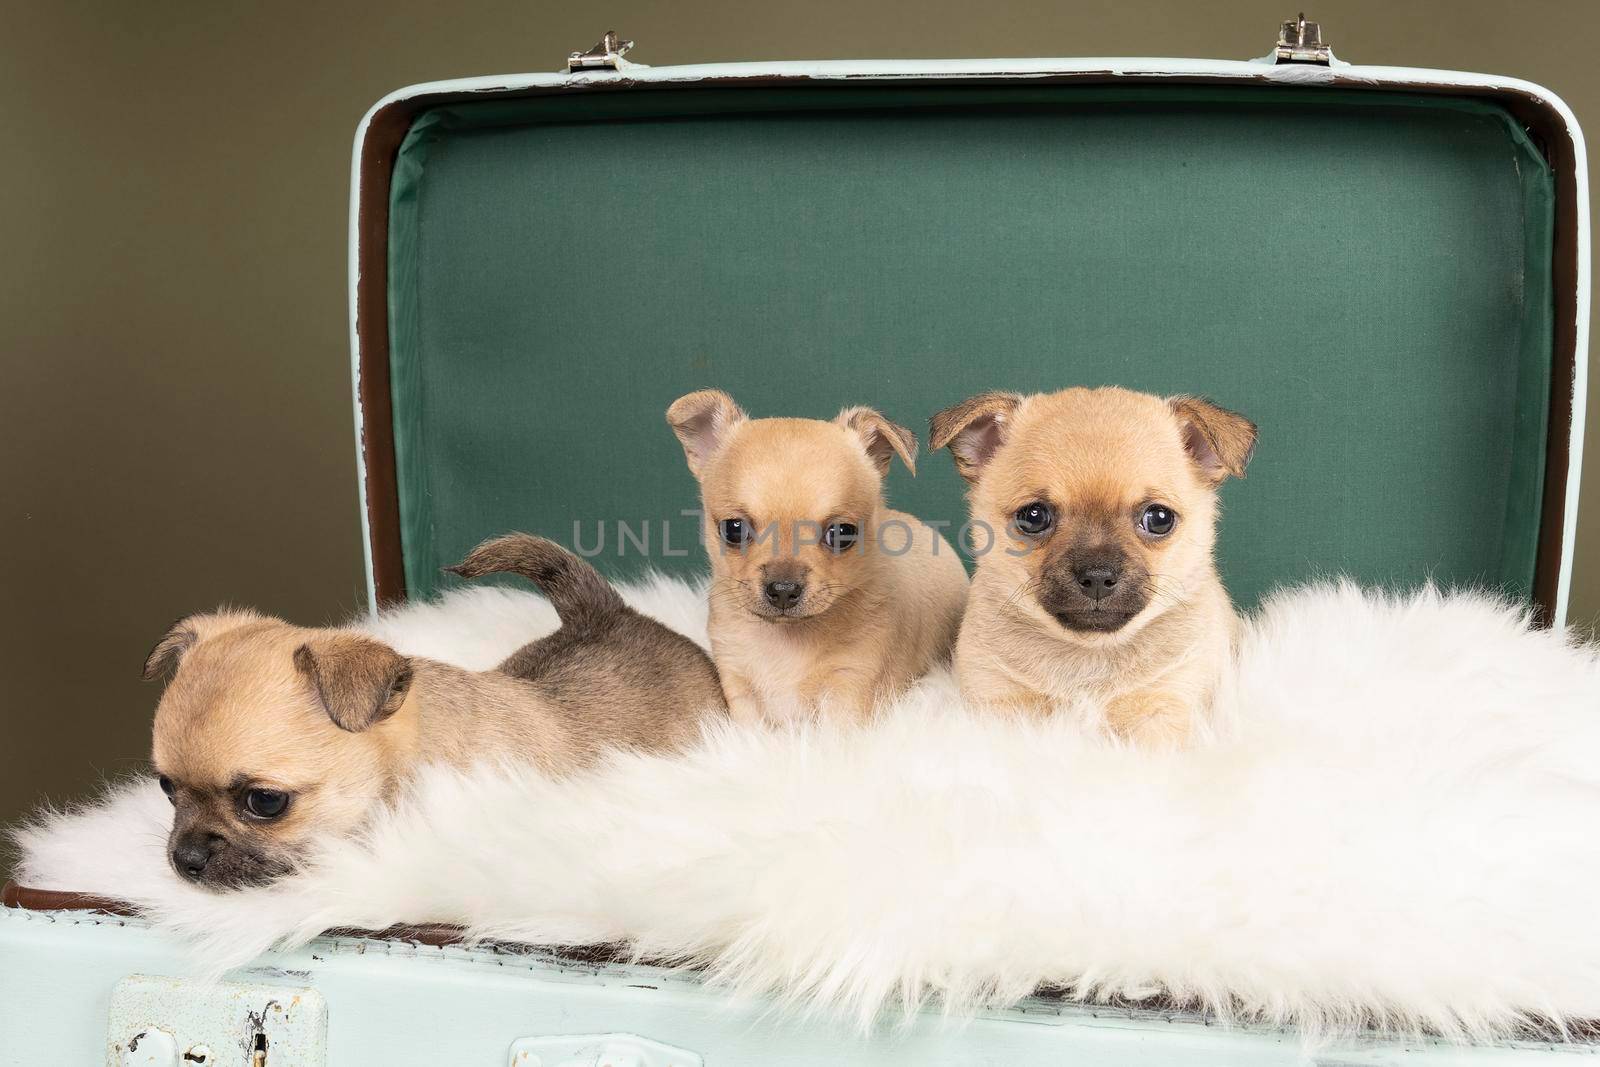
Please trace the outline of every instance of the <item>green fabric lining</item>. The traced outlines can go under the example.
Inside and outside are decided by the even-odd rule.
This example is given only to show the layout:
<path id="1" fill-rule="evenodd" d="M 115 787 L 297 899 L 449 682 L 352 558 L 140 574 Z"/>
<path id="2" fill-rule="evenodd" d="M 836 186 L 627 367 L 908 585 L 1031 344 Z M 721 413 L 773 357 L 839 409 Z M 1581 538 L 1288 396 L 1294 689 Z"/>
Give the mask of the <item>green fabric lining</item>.
<path id="1" fill-rule="evenodd" d="M 607 523 L 603 569 L 703 569 L 690 510 L 697 494 L 661 413 L 683 391 L 725 387 L 754 414 L 828 417 L 847 404 L 869 403 L 924 435 L 928 414 L 977 391 L 1113 383 L 1160 392 L 1201 392 L 1256 419 L 1263 434 L 1249 477 L 1227 486 L 1218 557 L 1231 590 L 1246 605 L 1280 582 L 1343 572 L 1368 581 L 1487 585 L 1526 598 L 1531 587 L 1543 477 L 1552 339 L 1553 175 L 1510 115 L 1485 101 L 1385 93 L 1201 87 L 891 86 L 653 90 L 470 102 L 427 111 L 412 127 L 393 171 L 389 254 L 392 381 L 405 569 L 412 595 L 441 587 L 440 570 L 482 537 L 517 527 L 594 548 L 597 522 Z M 895 506 L 960 525 L 962 489 L 945 454 L 922 455 L 916 480 L 897 467 L 888 488 Z M 617 550 L 616 521 L 652 526 L 649 556 Z"/>

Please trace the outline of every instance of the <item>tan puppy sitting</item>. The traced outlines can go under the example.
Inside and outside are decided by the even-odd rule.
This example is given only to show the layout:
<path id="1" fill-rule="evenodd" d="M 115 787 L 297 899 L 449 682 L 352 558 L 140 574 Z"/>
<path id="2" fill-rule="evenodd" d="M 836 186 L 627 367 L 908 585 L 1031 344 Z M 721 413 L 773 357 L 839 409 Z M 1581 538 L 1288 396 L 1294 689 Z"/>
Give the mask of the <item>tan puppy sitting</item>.
<path id="1" fill-rule="evenodd" d="M 931 445 L 950 448 L 970 490 L 971 517 L 995 532 L 993 548 L 980 556 L 959 641 L 955 664 L 964 695 L 973 702 L 1042 712 L 1084 695 L 1103 703 L 1111 732 L 1152 747 L 1182 744 L 1208 706 L 1235 637 L 1238 619 L 1212 563 L 1218 486 L 1228 475 L 1242 476 L 1258 436 L 1253 422 L 1202 399 L 1182 396 L 1166 399 L 1116 388 L 1074 389 L 1046 395 L 982 394 L 932 417 Z"/>
<path id="2" fill-rule="evenodd" d="M 959 624 L 968 579 L 958 555 L 936 530 L 884 504 L 882 481 L 895 454 L 914 472 L 916 441 L 914 434 L 867 408 L 849 408 L 832 421 L 789 418 L 751 419 L 722 391 L 708 390 L 686 395 L 671 405 L 666 415 L 701 486 L 706 542 L 712 565 L 709 635 L 731 712 L 739 719 L 780 721 L 822 710 L 862 719 L 877 702 L 897 693 L 950 653 Z"/>
<path id="3" fill-rule="evenodd" d="M 480 545 L 455 571 L 467 577 L 513 571 L 540 585 L 561 617 L 560 630 L 521 649 L 494 671 L 472 672 L 420 657 L 407 657 L 358 630 L 302 628 L 246 610 L 226 610 L 183 618 L 162 638 L 146 662 L 146 679 L 176 669 L 154 716 L 153 763 L 176 810 L 168 856 L 178 874 L 207 888 L 222 889 L 267 881 L 293 869 L 310 835 L 353 831 L 424 763 L 464 766 L 481 761 L 527 762 L 554 774 L 581 767 L 612 746 L 658 750 L 679 746 L 697 737 L 701 717 L 724 707 L 715 669 L 698 645 L 632 610 L 591 566 L 548 540 L 512 534 Z"/>

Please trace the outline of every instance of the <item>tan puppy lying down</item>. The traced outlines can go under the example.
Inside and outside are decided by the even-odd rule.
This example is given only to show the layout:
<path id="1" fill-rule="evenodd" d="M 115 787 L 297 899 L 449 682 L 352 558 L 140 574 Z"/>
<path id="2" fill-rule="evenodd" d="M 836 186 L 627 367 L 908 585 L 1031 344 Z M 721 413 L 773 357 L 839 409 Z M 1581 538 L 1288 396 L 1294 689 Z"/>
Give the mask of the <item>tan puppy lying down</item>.
<path id="1" fill-rule="evenodd" d="M 1196 715 L 1206 712 L 1239 623 L 1213 563 L 1218 486 L 1228 475 L 1242 476 L 1256 442 L 1256 427 L 1246 418 L 1194 397 L 1160 398 L 1116 388 L 1076 389 L 1046 395 L 982 394 L 932 417 L 931 445 L 949 448 L 968 483 L 972 518 L 996 531 L 995 546 L 978 563 L 955 659 L 963 694 L 973 702 L 1042 712 L 1083 695 L 1105 702 L 1111 732 L 1147 745 L 1180 745 L 1190 734 Z"/>
<path id="2" fill-rule="evenodd" d="M 583 767 L 611 746 L 656 750 L 678 747 L 698 737 L 700 719 L 725 708 L 715 669 L 703 651 L 688 639 L 633 611 L 591 566 L 548 540 L 518 534 L 485 542 L 453 571 L 467 577 L 509 570 L 534 581 L 549 598 L 561 619 L 560 630 L 519 650 L 494 671 L 472 672 L 424 658 L 406 657 L 358 630 L 302 628 L 246 610 L 225 610 L 183 618 L 161 639 L 146 663 L 147 679 L 176 669 L 159 702 L 154 724 L 153 763 L 176 809 L 168 853 L 177 873 L 209 888 L 230 888 L 272 879 L 292 869 L 310 835 L 352 831 L 425 763 L 465 766 L 480 761 L 528 762 L 556 774 Z"/>
<path id="3" fill-rule="evenodd" d="M 669 407 L 667 417 L 701 486 L 706 542 L 711 561 L 710 641 L 731 711 L 737 719 L 780 721 L 825 710 L 858 720 L 950 655 L 968 585 L 962 562 L 943 536 L 914 517 L 885 506 L 882 481 L 895 454 L 914 472 L 915 435 L 868 408 L 849 408 L 832 421 L 791 418 L 749 419 L 725 392 L 708 390 L 685 395 Z"/>

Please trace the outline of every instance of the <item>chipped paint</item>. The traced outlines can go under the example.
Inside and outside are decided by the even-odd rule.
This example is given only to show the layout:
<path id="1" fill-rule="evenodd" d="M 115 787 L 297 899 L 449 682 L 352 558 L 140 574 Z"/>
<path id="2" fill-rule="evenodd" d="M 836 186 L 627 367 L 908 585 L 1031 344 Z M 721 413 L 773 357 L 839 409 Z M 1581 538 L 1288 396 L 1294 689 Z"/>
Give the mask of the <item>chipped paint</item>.
<path id="1" fill-rule="evenodd" d="M 551 1067 L 582 1064 L 597 1067 L 703 1067 L 705 1060 L 697 1053 L 630 1034 L 614 1034 L 523 1038 L 512 1043 L 509 1067 Z"/>
<path id="2" fill-rule="evenodd" d="M 163 1028 L 151 1027 L 134 1034 L 128 1041 L 125 1048 L 113 1048 L 107 1058 L 112 1065 L 123 1067 L 177 1067 L 177 1045 L 172 1034 Z"/>
<path id="3" fill-rule="evenodd" d="M 107 1063 L 158 1063 L 166 1067 L 187 1067 L 191 1064 L 221 1064 L 216 1049 L 235 1050 L 225 1062 L 249 1064 L 264 1060 L 265 1052 L 270 1048 L 272 1067 L 324 1067 L 326 1060 L 327 1009 L 321 994 L 312 989 L 230 982 L 209 983 L 173 977 L 135 974 L 120 980 L 112 991 L 107 1034 Z M 165 1036 L 161 1058 L 128 1060 L 120 1051 L 126 1038 L 128 1053 L 150 1047 L 153 1033 Z M 178 1049 L 186 1049 L 180 1063 Z"/>

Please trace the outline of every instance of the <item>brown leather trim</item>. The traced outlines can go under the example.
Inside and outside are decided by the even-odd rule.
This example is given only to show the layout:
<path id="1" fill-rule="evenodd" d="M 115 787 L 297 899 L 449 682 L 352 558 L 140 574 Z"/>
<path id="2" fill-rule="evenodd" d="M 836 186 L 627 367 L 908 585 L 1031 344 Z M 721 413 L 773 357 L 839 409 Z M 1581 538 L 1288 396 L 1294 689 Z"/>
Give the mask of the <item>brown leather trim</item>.
<path id="1" fill-rule="evenodd" d="M 372 117 L 362 148 L 359 185 L 356 256 L 358 272 L 355 330 L 359 344 L 357 400 L 362 412 L 362 447 L 374 588 L 379 607 L 405 600 L 406 591 L 403 564 L 390 380 L 387 249 L 390 183 L 395 159 L 414 112 L 387 108 Z"/>
<path id="2" fill-rule="evenodd" d="M 512 99 L 577 92 L 674 91 L 712 86 L 753 87 L 800 85 L 815 89 L 856 89 L 873 82 L 888 91 L 950 80 L 964 85 L 1127 84 L 1143 77 L 1106 70 L 1019 79 L 1005 76 L 981 77 L 852 78 L 828 81 L 795 75 L 725 78 L 666 84 L 620 81 L 572 86 L 428 94 L 395 102 L 374 113 L 362 146 L 358 217 L 357 336 L 360 344 L 359 397 L 364 414 L 363 453 L 366 468 L 370 543 L 375 589 L 380 605 L 404 600 L 405 591 L 389 379 L 387 240 L 390 179 L 397 153 L 414 117 L 428 108 L 491 96 Z M 1553 360 L 1545 478 L 1532 593 L 1537 617 L 1547 627 L 1554 615 L 1563 546 L 1565 497 L 1571 444 L 1572 384 L 1576 361 L 1578 245 L 1575 159 L 1572 140 L 1559 113 L 1543 99 L 1520 91 L 1437 84 L 1397 85 L 1347 77 L 1337 73 L 1312 87 L 1478 97 L 1502 104 L 1524 125 L 1542 147 L 1557 177 Z M 1292 88 L 1263 76 L 1160 76 L 1161 85 L 1269 84 L 1278 88 Z"/>
<path id="3" fill-rule="evenodd" d="M 40 911 L 89 911 L 129 917 L 135 913 L 129 905 L 109 898 L 74 892 L 28 888 L 7 880 L 0 892 L 0 904 L 6 907 Z"/>
<path id="4" fill-rule="evenodd" d="M 350 937 L 413 942 L 438 947 L 463 943 L 463 928 L 444 924 L 402 925 L 393 926 L 379 931 L 371 931 L 354 928 L 331 928 L 323 936 L 332 937 Z"/>
<path id="5" fill-rule="evenodd" d="M 33 911 L 82 911 L 129 917 L 138 916 L 138 910 L 126 902 L 89 894 L 24 887 L 9 879 L 0 890 L 0 902 L 3 906 Z M 369 931 L 350 928 L 338 928 L 327 931 L 327 936 L 359 937 L 398 940 L 440 946 L 463 942 L 463 928 L 441 924 L 419 925 L 399 925 L 380 931 Z"/>
<path id="6" fill-rule="evenodd" d="M 136 918 L 138 911 L 127 903 L 89 894 L 24 887 L 8 879 L 0 890 L 0 906 L 31 911 L 77 911 Z M 402 925 L 375 931 L 352 928 L 331 928 L 323 936 L 397 941 L 442 947 L 466 943 L 462 927 L 445 924 Z M 632 958 L 621 946 L 607 945 L 564 947 L 534 946 L 502 942 L 485 942 L 486 948 L 520 954 L 543 954 L 565 962 L 593 965 L 630 962 Z"/>
<path id="7" fill-rule="evenodd" d="M 1553 357 L 1545 473 L 1533 592 L 1541 623 L 1547 627 L 1553 621 L 1564 549 L 1565 508 L 1572 443 L 1572 421 L 1577 360 L 1589 354 L 1577 352 L 1579 247 L 1575 145 L 1557 115 L 1546 106 L 1517 114 L 1544 151 L 1556 178 L 1555 239 L 1552 288 L 1555 305 L 1553 320 Z"/>

